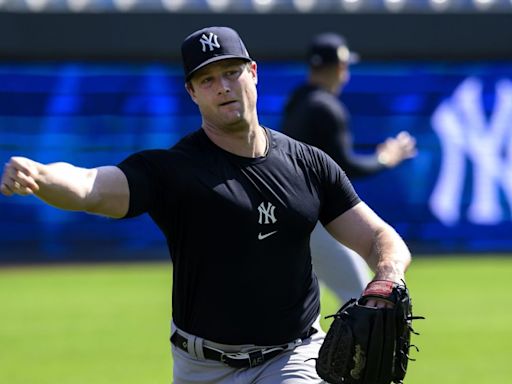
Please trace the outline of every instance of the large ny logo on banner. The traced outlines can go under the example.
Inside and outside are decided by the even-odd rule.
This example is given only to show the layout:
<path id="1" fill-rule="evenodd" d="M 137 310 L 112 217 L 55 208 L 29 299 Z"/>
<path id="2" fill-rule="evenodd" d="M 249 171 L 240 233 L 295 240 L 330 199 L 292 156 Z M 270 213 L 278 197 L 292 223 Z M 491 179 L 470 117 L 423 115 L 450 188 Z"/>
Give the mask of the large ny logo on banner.
<path id="1" fill-rule="evenodd" d="M 469 175 L 468 160 L 471 162 L 472 182 L 471 198 L 466 217 L 471 223 L 488 225 L 500 223 L 505 216 L 499 199 L 502 191 L 510 209 L 512 205 L 512 81 L 503 79 L 496 83 L 494 108 L 490 117 L 486 118 L 482 103 L 482 82 L 476 78 L 467 78 L 455 91 L 451 98 L 445 101 L 437 108 L 432 117 L 432 125 L 441 142 L 442 160 L 439 176 L 429 202 L 432 213 L 445 225 L 455 225 L 461 218 L 461 203 L 465 181 Z"/>

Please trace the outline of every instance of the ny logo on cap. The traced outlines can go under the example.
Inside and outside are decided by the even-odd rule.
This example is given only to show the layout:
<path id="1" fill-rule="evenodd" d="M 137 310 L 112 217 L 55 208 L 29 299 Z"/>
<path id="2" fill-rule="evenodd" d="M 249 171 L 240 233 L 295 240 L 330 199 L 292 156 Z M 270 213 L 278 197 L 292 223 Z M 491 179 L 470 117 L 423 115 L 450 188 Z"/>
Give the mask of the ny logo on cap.
<path id="1" fill-rule="evenodd" d="M 216 48 L 220 48 L 220 44 L 218 42 L 218 36 L 211 32 L 210 32 L 208 38 L 204 33 L 201 37 L 200 40 L 202 47 L 202 51 L 206 53 L 207 46 L 209 47 L 209 51 L 213 51 L 215 47 Z"/>

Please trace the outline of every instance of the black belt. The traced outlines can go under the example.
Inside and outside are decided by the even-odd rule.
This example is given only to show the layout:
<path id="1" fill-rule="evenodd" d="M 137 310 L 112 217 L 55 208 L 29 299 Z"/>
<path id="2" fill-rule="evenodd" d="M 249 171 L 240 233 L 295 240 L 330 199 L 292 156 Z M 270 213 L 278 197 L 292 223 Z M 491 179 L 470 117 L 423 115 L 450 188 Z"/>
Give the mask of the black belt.
<path id="1" fill-rule="evenodd" d="M 216 348 L 204 345 L 202 348 L 204 357 L 207 359 L 218 361 L 235 368 L 241 368 L 254 367 L 260 365 L 276 356 L 286 350 L 290 349 L 290 345 L 293 343 L 274 346 L 249 352 L 239 352 L 231 353 L 222 351 Z M 175 331 L 170 339 L 172 344 L 188 353 L 188 339 Z M 318 332 L 315 328 L 311 327 L 308 331 L 304 332 L 295 342 L 302 341 L 309 338 L 314 334 Z"/>

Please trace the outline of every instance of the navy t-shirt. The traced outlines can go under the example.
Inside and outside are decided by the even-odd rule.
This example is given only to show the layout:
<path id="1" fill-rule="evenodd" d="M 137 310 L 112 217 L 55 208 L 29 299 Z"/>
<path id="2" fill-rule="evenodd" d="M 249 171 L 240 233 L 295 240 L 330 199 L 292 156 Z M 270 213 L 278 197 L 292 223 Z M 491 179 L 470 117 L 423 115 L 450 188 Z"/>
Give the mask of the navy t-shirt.
<path id="1" fill-rule="evenodd" d="M 166 236 L 173 263 L 173 282 L 172 313 L 175 324 L 184 331 L 218 343 L 272 345 L 291 341 L 308 329 L 319 314 L 319 292 L 317 280 L 312 270 L 309 244 L 310 234 L 317 221 L 327 224 L 360 201 L 344 173 L 336 163 L 320 150 L 294 140 L 278 132 L 267 129 L 270 144 L 267 156 L 258 158 L 240 157 L 223 150 L 211 142 L 203 130 L 199 129 L 168 150 L 147 150 L 132 155 L 118 165 L 127 177 L 130 191 L 130 205 L 126 218 L 147 212 Z"/>

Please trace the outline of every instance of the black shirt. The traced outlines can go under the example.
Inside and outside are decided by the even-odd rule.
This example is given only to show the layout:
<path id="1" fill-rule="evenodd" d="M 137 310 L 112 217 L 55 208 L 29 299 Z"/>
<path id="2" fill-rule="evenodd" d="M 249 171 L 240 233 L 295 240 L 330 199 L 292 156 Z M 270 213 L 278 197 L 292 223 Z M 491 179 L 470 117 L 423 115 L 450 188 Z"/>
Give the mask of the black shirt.
<path id="1" fill-rule="evenodd" d="M 352 138 L 348 128 L 348 113 L 339 99 L 333 94 L 317 86 L 306 84 L 296 89 L 291 96 L 285 107 L 282 131 L 289 136 L 321 149 L 334 159 L 347 174 L 350 178 L 368 175 L 382 170 L 386 167 L 379 162 L 375 153 L 366 155 L 354 153 L 352 147 Z"/>
<path id="2" fill-rule="evenodd" d="M 309 244 L 310 233 L 319 219 L 325 225 L 360 201 L 342 170 L 327 156 L 317 149 L 298 142 L 278 132 L 267 129 L 270 142 L 267 157 L 245 158 L 226 152 L 211 142 L 201 129 L 185 137 L 170 150 L 148 150 L 134 154 L 117 166 L 127 175 L 130 191 L 130 205 L 126 218 L 148 212 L 166 237 L 173 262 L 173 319 L 177 326 L 187 332 L 219 343 L 272 345 L 291 341 L 309 328 L 319 314 L 319 294 L 317 280 L 312 271 Z"/>

